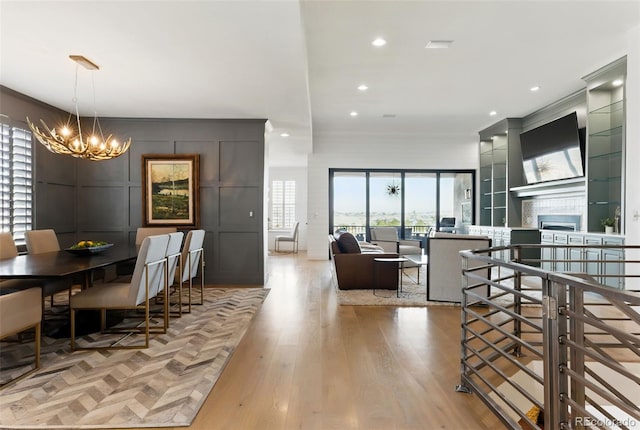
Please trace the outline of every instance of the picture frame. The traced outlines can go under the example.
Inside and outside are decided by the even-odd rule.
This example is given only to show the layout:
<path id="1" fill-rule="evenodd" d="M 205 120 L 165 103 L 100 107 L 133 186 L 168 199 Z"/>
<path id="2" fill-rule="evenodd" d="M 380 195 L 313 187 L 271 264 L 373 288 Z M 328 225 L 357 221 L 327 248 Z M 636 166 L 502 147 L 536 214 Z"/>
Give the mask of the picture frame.
<path id="1" fill-rule="evenodd" d="M 461 221 L 463 225 L 468 225 L 472 224 L 473 213 L 472 212 L 472 206 L 471 202 L 462 202 L 461 205 Z"/>
<path id="2" fill-rule="evenodd" d="M 142 154 L 142 177 L 143 221 L 145 226 L 199 227 L 199 154 Z"/>

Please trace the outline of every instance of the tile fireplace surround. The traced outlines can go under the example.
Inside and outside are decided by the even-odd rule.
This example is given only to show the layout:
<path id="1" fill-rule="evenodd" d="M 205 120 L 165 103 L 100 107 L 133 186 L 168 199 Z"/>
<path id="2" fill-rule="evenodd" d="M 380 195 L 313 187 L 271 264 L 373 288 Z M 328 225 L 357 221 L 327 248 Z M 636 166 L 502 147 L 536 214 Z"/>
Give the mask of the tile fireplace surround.
<path id="1" fill-rule="evenodd" d="M 522 200 L 522 227 L 533 228 L 539 228 L 538 223 L 538 216 L 543 215 L 579 215 L 581 220 L 579 228 L 580 231 L 586 231 L 586 218 L 585 214 L 586 204 L 586 198 L 581 196 L 574 197 L 552 198 Z"/>

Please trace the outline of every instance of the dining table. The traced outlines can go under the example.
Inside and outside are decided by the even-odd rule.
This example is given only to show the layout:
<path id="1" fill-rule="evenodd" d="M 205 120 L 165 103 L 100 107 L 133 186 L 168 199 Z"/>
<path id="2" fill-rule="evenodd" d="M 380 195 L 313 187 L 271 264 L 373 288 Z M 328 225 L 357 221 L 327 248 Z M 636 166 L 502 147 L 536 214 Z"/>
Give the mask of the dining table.
<path id="1" fill-rule="evenodd" d="M 82 255 L 71 253 L 65 250 L 35 254 L 24 254 L 8 259 L 0 260 L 0 279 L 62 278 L 82 274 L 84 279 L 83 288 L 91 287 L 91 275 L 94 270 L 136 259 L 138 251 L 135 246 L 114 246 L 99 253 Z"/>
<path id="2" fill-rule="evenodd" d="M 53 281 L 71 277 L 82 277 L 82 288 L 90 288 L 93 283 L 93 273 L 108 266 L 136 260 L 138 250 L 135 246 L 115 245 L 110 248 L 94 254 L 78 255 L 65 250 L 35 254 L 23 254 L 12 258 L 0 260 L 0 280 L 7 279 L 40 279 Z M 84 334 L 95 331 L 96 312 L 87 311 L 85 317 L 78 320 L 86 328 L 78 330 L 78 334 Z M 68 337 L 69 327 L 57 327 L 55 337 Z"/>

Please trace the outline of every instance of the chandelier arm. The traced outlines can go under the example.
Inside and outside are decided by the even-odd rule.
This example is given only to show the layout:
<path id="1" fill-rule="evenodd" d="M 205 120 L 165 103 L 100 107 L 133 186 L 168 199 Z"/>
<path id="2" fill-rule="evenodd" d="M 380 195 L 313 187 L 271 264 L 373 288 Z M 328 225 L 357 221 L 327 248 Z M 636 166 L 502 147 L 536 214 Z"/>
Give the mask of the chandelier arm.
<path id="1" fill-rule="evenodd" d="M 51 152 L 96 161 L 108 160 L 119 156 L 127 152 L 131 143 L 131 137 L 121 144 L 110 135 L 105 140 L 95 107 L 95 84 L 92 77 L 94 105 L 94 119 L 92 132 L 91 136 L 83 135 L 77 95 L 78 91 L 78 71 L 79 63 L 76 63 L 73 100 L 76 118 L 77 134 L 73 129 L 71 116 L 73 115 L 72 111 L 69 112 L 69 117 L 66 124 L 58 128 L 49 128 L 41 118 L 43 130 L 34 125 L 27 116 L 27 122 L 36 139 Z M 96 135 L 97 130 L 100 134 L 99 139 Z M 75 62 L 74 56 L 70 56 Z M 92 63 L 98 69 L 96 65 Z"/>

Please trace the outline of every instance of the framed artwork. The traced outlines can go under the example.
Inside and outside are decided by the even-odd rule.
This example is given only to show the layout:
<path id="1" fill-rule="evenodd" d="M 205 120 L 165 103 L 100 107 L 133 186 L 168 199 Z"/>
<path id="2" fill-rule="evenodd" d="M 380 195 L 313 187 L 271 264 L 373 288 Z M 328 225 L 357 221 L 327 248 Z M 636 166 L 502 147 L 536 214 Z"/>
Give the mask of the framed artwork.
<path id="1" fill-rule="evenodd" d="M 143 188 L 143 217 L 145 226 L 170 226 L 199 227 L 199 154 L 142 154 Z"/>
<path id="2" fill-rule="evenodd" d="M 461 205 L 462 219 L 462 223 L 463 225 L 467 225 L 472 223 L 472 206 L 471 202 L 462 202 Z"/>

